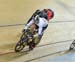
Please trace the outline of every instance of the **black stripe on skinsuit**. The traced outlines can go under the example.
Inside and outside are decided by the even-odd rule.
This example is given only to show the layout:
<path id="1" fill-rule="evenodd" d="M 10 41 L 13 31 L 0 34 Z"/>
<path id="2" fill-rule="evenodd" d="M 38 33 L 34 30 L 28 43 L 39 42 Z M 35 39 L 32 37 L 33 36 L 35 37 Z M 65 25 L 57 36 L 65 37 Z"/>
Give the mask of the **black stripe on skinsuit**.
<path id="1" fill-rule="evenodd" d="M 31 21 L 33 17 L 34 17 L 41 12 L 39 11 L 41 10 L 36 10 L 31 17 L 27 22 L 27 24 Z"/>

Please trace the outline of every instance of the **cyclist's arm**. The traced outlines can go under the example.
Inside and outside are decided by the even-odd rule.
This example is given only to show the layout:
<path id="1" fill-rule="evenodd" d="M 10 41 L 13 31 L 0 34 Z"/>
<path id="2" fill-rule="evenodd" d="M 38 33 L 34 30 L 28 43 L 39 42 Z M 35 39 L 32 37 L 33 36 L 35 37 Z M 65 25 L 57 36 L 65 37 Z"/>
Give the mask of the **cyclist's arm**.
<path id="1" fill-rule="evenodd" d="M 28 23 L 27 23 L 25 27 L 24 28 L 24 29 L 28 29 L 33 23 L 33 19 Z"/>

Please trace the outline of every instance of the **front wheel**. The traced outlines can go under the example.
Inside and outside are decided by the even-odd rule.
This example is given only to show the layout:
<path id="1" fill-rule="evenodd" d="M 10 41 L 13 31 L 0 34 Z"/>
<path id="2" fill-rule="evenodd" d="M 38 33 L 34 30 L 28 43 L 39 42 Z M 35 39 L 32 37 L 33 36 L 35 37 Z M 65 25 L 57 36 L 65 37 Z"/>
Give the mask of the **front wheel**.
<path id="1" fill-rule="evenodd" d="M 69 50 L 71 50 L 75 49 L 75 39 L 71 44 Z"/>
<path id="2" fill-rule="evenodd" d="M 23 51 L 23 49 L 27 44 L 28 39 L 26 38 L 22 38 L 21 40 L 20 38 L 20 42 L 19 40 L 15 47 L 15 52 L 20 52 L 22 49 Z"/>

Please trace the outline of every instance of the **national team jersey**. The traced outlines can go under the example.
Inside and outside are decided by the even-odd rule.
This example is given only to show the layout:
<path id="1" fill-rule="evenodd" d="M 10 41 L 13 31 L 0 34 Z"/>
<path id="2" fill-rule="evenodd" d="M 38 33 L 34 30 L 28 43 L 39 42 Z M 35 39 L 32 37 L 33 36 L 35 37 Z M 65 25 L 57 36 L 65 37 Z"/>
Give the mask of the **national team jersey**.
<path id="1" fill-rule="evenodd" d="M 39 23 L 35 23 L 37 22 L 34 23 L 39 27 L 38 30 L 38 35 L 42 35 L 43 33 L 43 28 L 47 26 L 48 25 L 48 21 L 44 18 L 39 17 Z M 26 26 L 27 28 L 33 24 L 34 22 L 34 20 L 32 19 Z"/>

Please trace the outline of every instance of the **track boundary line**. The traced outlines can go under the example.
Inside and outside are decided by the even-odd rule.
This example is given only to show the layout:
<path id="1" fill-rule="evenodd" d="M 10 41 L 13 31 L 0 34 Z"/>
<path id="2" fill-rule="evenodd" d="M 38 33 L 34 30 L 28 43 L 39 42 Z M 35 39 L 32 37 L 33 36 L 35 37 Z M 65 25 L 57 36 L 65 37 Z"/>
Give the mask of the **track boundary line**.
<path id="1" fill-rule="evenodd" d="M 22 24 L 12 24 L 4 25 L 0 25 L 0 27 L 10 27 L 15 26 L 19 26 L 26 25 L 24 23 Z M 48 22 L 51 23 L 66 23 L 71 22 L 75 22 L 75 20 L 71 20 L 67 21 L 60 21 Z"/>
<path id="2" fill-rule="evenodd" d="M 46 46 L 47 45 L 51 45 L 61 43 L 62 43 L 66 42 L 64 43 L 72 41 L 75 39 L 69 39 L 71 40 L 60 41 L 52 43 L 50 43 L 42 45 L 37 46 L 36 48 Z M 14 51 L 10 51 L 12 52 L 6 52 L 1 54 L 0 52 L 0 55 L 10 54 L 8 53 L 14 53 Z"/>
<path id="3" fill-rule="evenodd" d="M 60 43 L 69 42 L 75 40 L 75 39 L 70 39 L 70 40 L 58 41 L 59 42 L 50 43 L 42 45 L 36 46 L 39 47 L 46 46 L 47 45 L 51 45 Z"/>
<path id="4" fill-rule="evenodd" d="M 6 27 L 17 26 L 26 25 L 24 24 L 12 24 L 10 25 L 0 25 L 0 27 Z"/>
<path id="5" fill-rule="evenodd" d="M 28 62 L 40 59 L 46 57 L 57 54 L 58 53 L 64 52 L 65 51 L 69 51 L 67 50 L 61 50 L 63 51 L 59 51 L 52 53 L 48 54 L 35 58 L 25 61 L 23 62 Z"/>
<path id="6" fill-rule="evenodd" d="M 0 55 L 10 54 L 8 53 L 14 53 L 14 51 L 10 51 L 12 52 L 8 51 L 10 52 L 0 53 Z"/>
<path id="7" fill-rule="evenodd" d="M 64 51 L 59 51 L 52 53 L 45 55 L 38 57 L 25 61 L 23 62 L 28 62 L 40 59 L 41 58 L 47 57 L 55 54 L 60 53 L 68 50 L 62 50 Z M 60 41 L 62 42 L 58 41 L 60 42 L 51 43 L 43 45 L 38 46 L 38 47 L 42 47 L 48 45 L 56 44 L 61 43 L 72 41 L 75 39 L 69 39 L 71 40 Z"/>

